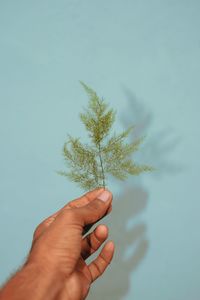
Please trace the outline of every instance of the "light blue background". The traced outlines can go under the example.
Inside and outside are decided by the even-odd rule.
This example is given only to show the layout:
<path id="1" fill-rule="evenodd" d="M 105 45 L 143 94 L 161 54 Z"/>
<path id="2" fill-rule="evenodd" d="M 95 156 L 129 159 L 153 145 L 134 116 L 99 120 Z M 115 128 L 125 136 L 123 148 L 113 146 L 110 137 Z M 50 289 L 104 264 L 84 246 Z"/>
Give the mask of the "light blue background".
<path id="1" fill-rule="evenodd" d="M 138 161 L 151 163 L 159 169 L 153 174 L 145 174 L 137 178 L 131 178 L 125 183 L 111 181 L 109 186 L 114 195 L 113 214 L 106 219 L 110 228 L 110 238 L 116 241 L 116 253 L 113 263 L 102 278 L 93 286 L 89 299 L 129 300 L 194 300 L 199 299 L 200 258 L 199 215 L 200 208 L 199 193 L 200 145 L 199 138 L 200 84 L 200 2 L 196 0 L 154 0 L 120 1 L 116 0 L 104 1 L 88 0 L 54 1 L 0 0 L 0 136 L 1 140 L 0 153 L 0 209 L 1 215 L 0 238 L 0 282 L 4 282 L 23 262 L 30 247 L 33 230 L 40 221 L 83 192 L 73 184 L 53 171 L 65 168 L 61 152 L 67 133 L 84 138 L 85 132 L 77 116 L 88 100 L 78 81 L 83 80 L 92 87 L 118 111 L 118 119 L 115 129 L 119 130 L 131 123 L 136 123 L 135 135 L 147 134 L 146 140 L 137 156 Z"/>

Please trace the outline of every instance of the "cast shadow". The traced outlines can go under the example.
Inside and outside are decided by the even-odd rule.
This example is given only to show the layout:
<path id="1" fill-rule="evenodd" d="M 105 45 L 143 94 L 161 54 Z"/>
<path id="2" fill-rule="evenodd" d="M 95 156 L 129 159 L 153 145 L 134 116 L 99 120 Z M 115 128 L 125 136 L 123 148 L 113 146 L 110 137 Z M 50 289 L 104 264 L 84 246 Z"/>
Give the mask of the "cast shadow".
<path id="1" fill-rule="evenodd" d="M 128 227 L 128 221 L 136 219 L 139 214 L 144 210 L 147 204 L 147 197 L 148 195 L 146 190 L 137 185 L 133 186 L 127 185 L 120 196 L 114 196 L 112 213 L 103 223 L 108 225 L 110 237 L 114 240 L 116 248 L 115 254 L 110 268 L 105 272 L 101 279 L 98 280 L 91 289 L 89 299 L 106 300 L 121 300 L 128 292 L 130 285 L 130 275 L 132 271 L 136 269 L 146 254 L 148 246 L 148 241 L 146 237 L 146 224 L 143 222 L 138 222 Z"/>
<path id="2" fill-rule="evenodd" d="M 166 175 L 175 175 L 183 171 L 184 167 L 183 165 L 177 162 L 172 158 L 174 150 L 179 146 L 181 140 L 174 131 L 173 128 L 167 128 L 161 124 L 159 130 L 154 131 L 150 132 L 153 126 L 153 116 L 152 112 L 148 111 L 143 104 L 127 87 L 123 87 L 124 92 L 129 106 L 128 114 L 122 116 L 122 123 L 126 129 L 130 124 L 135 124 L 134 130 L 132 131 L 131 140 L 134 140 L 141 136 L 145 136 L 144 145 L 145 146 L 141 145 L 139 152 L 136 153 L 137 160 L 152 166 L 158 171 L 152 173 L 152 176 L 158 177 Z"/>
<path id="3" fill-rule="evenodd" d="M 121 192 L 118 196 L 113 195 L 113 208 L 112 212 L 103 223 L 108 225 L 110 238 L 115 241 L 116 249 L 115 254 L 111 264 L 102 277 L 94 283 L 90 291 L 89 300 L 95 299 L 98 300 L 122 300 L 127 294 L 130 288 L 131 274 L 136 270 L 143 260 L 148 250 L 149 244 L 147 236 L 147 224 L 141 219 L 141 215 L 145 210 L 148 203 L 148 192 L 139 175 L 138 177 L 131 177 L 126 183 L 117 181 Z M 163 130 L 153 135 L 145 144 L 145 147 L 139 151 L 139 155 L 137 157 L 142 163 L 146 163 L 153 166 L 157 169 L 156 174 L 147 174 L 142 176 L 159 176 L 165 173 L 171 174 L 181 171 L 181 166 L 167 158 L 178 144 L 178 139 L 175 137 L 172 138 L 168 131 Z M 129 112 L 121 118 L 124 128 L 132 124 L 136 124 L 135 128 L 129 140 L 135 140 L 137 137 L 145 135 L 149 130 L 153 121 L 153 117 L 151 113 L 147 111 L 141 101 L 139 102 L 135 96 L 128 89 L 124 89 L 125 94 L 129 104 L 127 111 Z"/>

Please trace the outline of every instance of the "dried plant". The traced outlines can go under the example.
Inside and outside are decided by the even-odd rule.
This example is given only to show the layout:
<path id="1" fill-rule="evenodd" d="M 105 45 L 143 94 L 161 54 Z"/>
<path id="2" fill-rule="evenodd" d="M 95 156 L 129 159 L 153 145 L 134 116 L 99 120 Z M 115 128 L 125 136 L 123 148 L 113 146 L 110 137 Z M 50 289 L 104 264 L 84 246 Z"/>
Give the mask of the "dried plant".
<path id="1" fill-rule="evenodd" d="M 91 141 L 90 145 L 81 143 L 79 138 L 74 138 L 68 134 L 68 138 L 63 147 L 63 153 L 64 159 L 70 169 L 69 172 L 58 171 L 57 173 L 77 183 L 82 189 L 87 190 L 107 186 L 108 175 L 111 175 L 120 180 L 125 180 L 130 175 L 139 175 L 141 172 L 152 171 L 152 167 L 145 165 L 138 165 L 132 160 L 131 156 L 133 152 L 137 151 L 144 138 L 144 136 L 130 143 L 124 142 L 133 128 L 135 126 L 131 126 L 120 134 L 115 133 L 110 137 L 110 132 L 116 117 L 116 111 L 108 108 L 108 104 L 103 100 L 105 99 L 99 97 L 93 89 L 81 81 L 81 84 L 89 97 L 88 107 L 84 108 L 84 112 L 80 114 L 80 118 L 89 134 L 90 141 Z"/>

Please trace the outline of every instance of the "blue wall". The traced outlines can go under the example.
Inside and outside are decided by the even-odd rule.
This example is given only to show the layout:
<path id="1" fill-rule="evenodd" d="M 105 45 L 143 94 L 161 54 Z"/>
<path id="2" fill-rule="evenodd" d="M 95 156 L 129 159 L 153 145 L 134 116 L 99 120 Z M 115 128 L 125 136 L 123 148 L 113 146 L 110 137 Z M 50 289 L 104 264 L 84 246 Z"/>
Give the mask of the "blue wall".
<path id="1" fill-rule="evenodd" d="M 78 114 L 87 102 L 87 98 L 78 81 L 81 79 L 90 85 L 118 111 L 117 131 L 132 123 L 136 123 L 136 129 L 132 139 L 141 134 L 147 134 L 146 140 L 137 156 L 137 161 L 148 162 L 158 168 L 157 172 L 130 179 L 125 183 L 110 181 L 110 187 L 114 195 L 113 213 L 106 221 L 110 227 L 110 237 L 116 241 L 116 253 L 113 263 L 102 278 L 93 287 L 89 299 L 130 300 L 179 300 L 198 299 L 200 292 L 199 282 L 200 274 L 200 239 L 199 235 L 200 217 L 199 187 L 200 150 L 199 133 L 200 87 L 199 83 L 200 69 L 200 2 L 196 0 L 155 0 L 121 1 L 117 0 L 103 1 L 89 0 L 53 1 L 1 0 L 0 5 L 0 135 L 1 139 L 0 156 L 0 208 L 1 216 L 0 237 L 0 282 L 4 281 L 24 260 L 30 247 L 33 230 L 42 219 L 82 193 L 74 184 L 59 176 L 54 172 L 64 168 L 61 150 L 67 134 L 84 137 L 84 130 L 80 124 Z"/>

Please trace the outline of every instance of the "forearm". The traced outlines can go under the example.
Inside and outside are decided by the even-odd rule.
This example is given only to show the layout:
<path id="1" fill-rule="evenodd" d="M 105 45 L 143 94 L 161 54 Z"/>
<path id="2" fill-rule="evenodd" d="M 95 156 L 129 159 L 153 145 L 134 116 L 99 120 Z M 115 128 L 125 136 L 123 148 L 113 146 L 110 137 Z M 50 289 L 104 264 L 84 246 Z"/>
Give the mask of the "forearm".
<path id="1" fill-rule="evenodd" d="M 52 300 L 56 299 L 57 294 L 60 292 L 61 284 L 62 283 L 57 275 L 52 272 L 46 272 L 48 271 L 43 272 L 38 266 L 32 263 L 28 263 L 9 280 L 3 287 L 0 291 L 0 300 L 42 300 Z"/>

